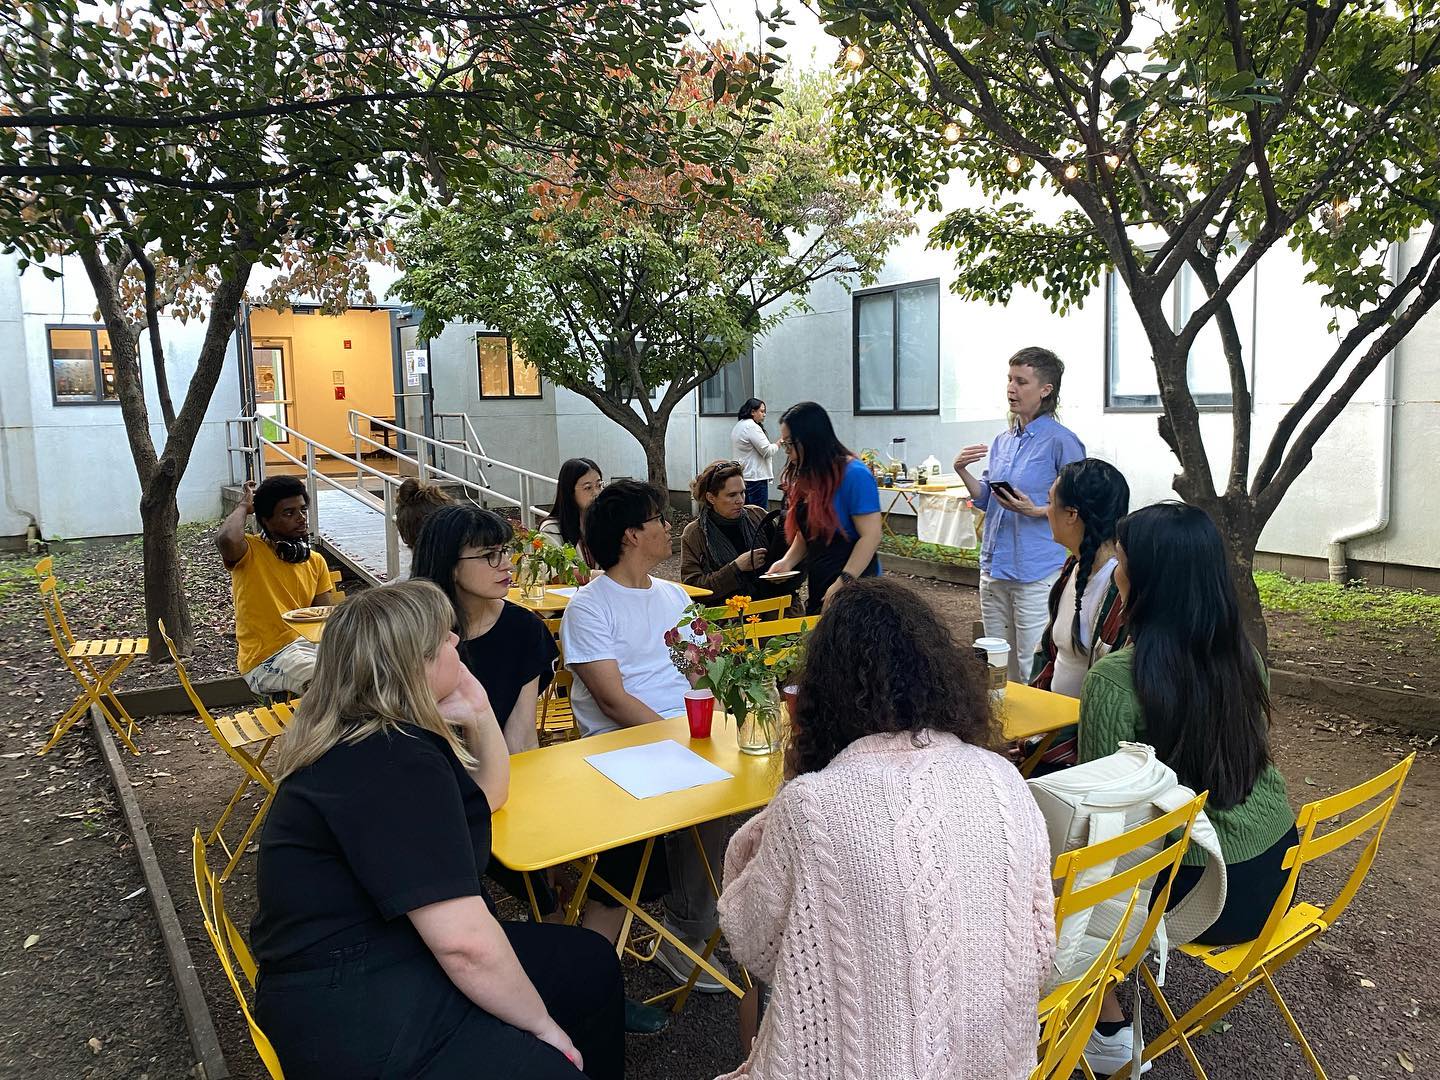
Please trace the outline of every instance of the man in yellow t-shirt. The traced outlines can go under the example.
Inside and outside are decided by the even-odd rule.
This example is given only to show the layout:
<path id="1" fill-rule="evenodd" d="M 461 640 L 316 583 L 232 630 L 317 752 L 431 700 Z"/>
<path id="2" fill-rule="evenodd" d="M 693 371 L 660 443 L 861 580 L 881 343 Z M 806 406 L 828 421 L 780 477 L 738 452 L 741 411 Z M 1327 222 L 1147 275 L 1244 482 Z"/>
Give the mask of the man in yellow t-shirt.
<path id="1" fill-rule="evenodd" d="M 255 694 L 303 693 L 313 675 L 317 645 L 305 640 L 280 617 L 284 612 L 302 607 L 332 603 L 332 586 L 324 556 L 311 550 L 308 535 L 308 499 L 304 482 L 293 476 L 268 477 L 258 488 L 247 481 L 240 505 L 226 518 L 214 539 L 225 566 L 230 571 L 235 610 L 239 671 Z M 260 535 L 244 532 L 249 514 L 254 513 Z"/>

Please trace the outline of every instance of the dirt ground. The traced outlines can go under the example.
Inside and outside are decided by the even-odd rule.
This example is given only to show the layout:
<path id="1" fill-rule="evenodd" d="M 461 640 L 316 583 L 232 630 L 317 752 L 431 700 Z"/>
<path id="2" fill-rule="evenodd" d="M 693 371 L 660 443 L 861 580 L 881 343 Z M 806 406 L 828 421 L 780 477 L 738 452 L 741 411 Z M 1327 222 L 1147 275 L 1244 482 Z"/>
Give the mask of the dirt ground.
<path id="1" fill-rule="evenodd" d="M 1307 674 L 1386 688 L 1440 694 L 1440 666 L 1435 663 L 1438 644 L 1433 632 L 1414 626 L 1397 627 L 1362 621 L 1320 625 L 1294 612 L 1271 612 L 1267 617 L 1271 663 L 1286 665 Z"/>
<path id="2" fill-rule="evenodd" d="M 6 855 L 0 888 L 0 1077 L 185 1077 L 193 1065 L 155 923 L 140 888 L 139 873 L 88 733 L 77 729 L 50 757 L 34 758 L 46 725 L 70 700 L 67 678 L 48 648 L 29 581 L 12 582 L 21 560 L 0 564 L 0 626 L 0 842 Z M 1440 756 L 1422 750 L 1367 886 L 1339 925 L 1277 978 L 1333 1077 L 1440 1076 L 1440 1031 L 1437 1027 L 1440 920 L 1432 897 L 1440 866 L 1421 808 L 1436 804 L 1440 790 Z M 139 741 L 143 755 L 126 761 L 211 1007 L 232 1075 L 258 1079 L 264 1075 L 198 919 L 187 859 L 192 828 L 214 820 L 239 775 L 191 717 L 148 720 Z M 1275 750 L 1295 805 L 1371 777 L 1410 751 L 1412 740 L 1387 731 L 1374 720 L 1320 711 L 1283 696 L 1276 701 Z M 698 996 L 663 1035 L 629 1038 L 627 1075 L 638 1080 L 691 1080 L 735 1067 L 740 1053 L 731 998 Z M 1213 1077 L 1301 1078 L 1310 1075 L 1269 1001 L 1256 997 L 1231 1016 L 1231 1029 L 1201 1038 L 1199 1053 Z M 134 611 L 138 546 L 64 550 L 56 560 L 77 625 L 113 634 L 129 629 L 114 613 Z M 199 642 L 192 669 L 200 678 L 234 671 L 228 592 L 205 537 L 193 533 L 184 542 Z M 1293 616 L 1282 616 L 1276 652 L 1317 661 L 1348 657 L 1355 634 L 1330 639 Z M 975 591 L 966 587 L 905 579 L 928 597 L 963 638 L 979 614 Z M 226 890 L 227 906 L 243 926 L 253 907 L 253 858 L 246 858 Z M 1207 984 L 1203 970 L 1179 957 L 1171 965 L 1167 994 L 1180 1006 Z M 626 990 L 637 997 L 665 988 L 664 976 L 629 962 Z M 1407 643 L 1407 666 L 1432 673 L 1440 650 L 1434 641 Z M 137 664 L 127 686 L 170 682 L 170 670 Z M 1158 1080 L 1190 1075 L 1173 1054 L 1147 1075 Z M 1334 883 L 1324 872 L 1302 887 L 1310 893 Z"/>

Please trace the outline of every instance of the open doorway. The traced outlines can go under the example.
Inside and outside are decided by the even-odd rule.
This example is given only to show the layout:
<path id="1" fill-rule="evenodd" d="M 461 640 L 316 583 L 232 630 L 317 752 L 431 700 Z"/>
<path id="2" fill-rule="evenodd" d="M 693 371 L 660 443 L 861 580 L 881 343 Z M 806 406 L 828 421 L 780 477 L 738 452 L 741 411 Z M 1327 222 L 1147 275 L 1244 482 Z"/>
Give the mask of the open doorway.
<path id="1" fill-rule="evenodd" d="M 357 417 L 356 432 L 393 447 L 396 438 L 381 425 L 404 413 L 400 425 L 429 434 L 432 415 L 427 345 L 414 334 L 415 314 L 408 309 L 353 308 L 337 315 L 326 315 L 304 305 L 281 311 L 256 307 L 249 314 L 251 381 L 255 414 L 263 418 L 263 434 L 296 458 L 305 459 L 306 439 L 316 443 L 317 467 L 330 474 L 350 470 L 348 464 L 322 452 L 318 447 L 327 447 L 341 455 L 354 456 L 358 443 L 350 427 L 352 409 L 380 423 Z M 401 471 L 396 458 L 362 440 L 358 449 L 373 467 L 387 471 Z M 297 471 L 281 451 L 266 447 L 266 468 L 276 472 Z M 291 439 L 286 429 L 304 437 Z M 413 446 L 396 448 L 414 453 Z M 409 332 L 398 333 L 397 323 Z"/>

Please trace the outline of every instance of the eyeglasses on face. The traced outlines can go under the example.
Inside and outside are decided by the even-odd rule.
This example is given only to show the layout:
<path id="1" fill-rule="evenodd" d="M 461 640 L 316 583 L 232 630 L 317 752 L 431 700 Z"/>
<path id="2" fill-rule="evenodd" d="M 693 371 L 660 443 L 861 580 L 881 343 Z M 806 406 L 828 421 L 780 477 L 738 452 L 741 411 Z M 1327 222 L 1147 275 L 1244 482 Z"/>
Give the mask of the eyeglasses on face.
<path id="1" fill-rule="evenodd" d="M 671 522 L 670 514 L 662 513 L 652 516 L 644 520 L 641 524 L 642 528 L 652 522 L 658 520 L 668 526 Z"/>
<path id="2" fill-rule="evenodd" d="M 499 568 L 510 561 L 510 554 L 507 549 L 503 548 L 495 548 L 472 555 L 463 555 L 458 557 L 456 561 L 483 560 L 492 568 Z"/>

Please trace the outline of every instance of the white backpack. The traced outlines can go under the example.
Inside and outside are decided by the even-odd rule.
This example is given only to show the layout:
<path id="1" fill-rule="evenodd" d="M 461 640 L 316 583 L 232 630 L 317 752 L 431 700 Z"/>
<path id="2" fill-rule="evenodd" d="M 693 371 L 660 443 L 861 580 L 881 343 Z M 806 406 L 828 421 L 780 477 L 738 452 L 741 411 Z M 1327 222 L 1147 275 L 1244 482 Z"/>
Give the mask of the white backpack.
<path id="1" fill-rule="evenodd" d="M 1027 781 L 1046 820 L 1053 859 L 1069 850 L 1108 840 L 1194 800 L 1196 792 L 1180 784 L 1174 771 L 1157 759 L 1152 746 L 1122 742 L 1117 753 Z M 1191 842 L 1209 856 L 1201 879 L 1195 888 L 1160 920 L 1151 948 L 1158 955 L 1159 981 L 1163 984 L 1167 948 L 1191 941 L 1211 925 L 1223 909 L 1226 897 L 1226 868 L 1214 828 L 1202 810 L 1192 830 Z M 1100 955 L 1125 913 L 1128 895 L 1119 895 L 1068 917 L 1060 929 L 1051 987 L 1078 977 Z M 1103 879 L 1156 855 L 1165 846 L 1162 838 L 1128 856 L 1085 872 L 1077 882 L 1079 888 Z M 1155 878 L 1143 883 L 1121 948 L 1131 949 L 1147 917 L 1150 895 L 1156 885 Z"/>

